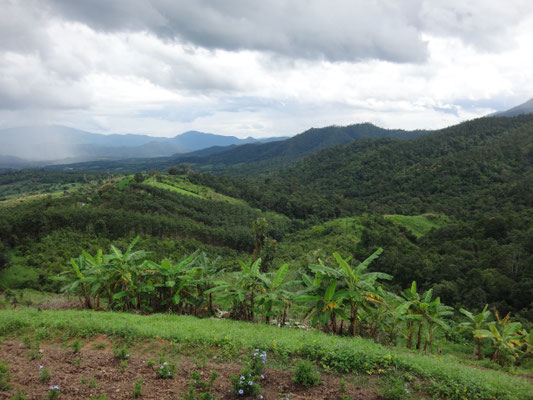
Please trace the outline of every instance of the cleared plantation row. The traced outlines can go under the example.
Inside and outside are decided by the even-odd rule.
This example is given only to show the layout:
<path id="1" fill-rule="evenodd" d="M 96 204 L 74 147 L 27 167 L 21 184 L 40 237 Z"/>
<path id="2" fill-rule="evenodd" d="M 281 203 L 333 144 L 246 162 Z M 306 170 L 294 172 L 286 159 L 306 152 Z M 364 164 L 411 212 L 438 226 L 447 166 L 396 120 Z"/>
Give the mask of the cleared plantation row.
<path id="1" fill-rule="evenodd" d="M 0 335 L 4 336 L 35 329 L 60 332 L 71 337 L 88 337 L 100 334 L 112 335 L 127 338 L 162 338 L 188 345 L 202 345 L 238 349 L 262 348 L 278 357 L 304 357 L 318 362 L 322 365 L 342 373 L 382 374 L 405 372 L 423 380 L 426 391 L 438 398 L 459 399 L 525 399 L 533 399 L 533 385 L 525 379 L 494 371 L 477 369 L 462 365 L 446 357 L 410 354 L 387 348 L 365 339 L 340 337 L 313 330 L 291 329 L 280 329 L 272 326 L 227 320 L 199 319 L 194 317 L 159 314 L 144 316 L 123 313 L 82 311 L 44 311 L 24 310 L 12 311 L 0 310 Z"/>

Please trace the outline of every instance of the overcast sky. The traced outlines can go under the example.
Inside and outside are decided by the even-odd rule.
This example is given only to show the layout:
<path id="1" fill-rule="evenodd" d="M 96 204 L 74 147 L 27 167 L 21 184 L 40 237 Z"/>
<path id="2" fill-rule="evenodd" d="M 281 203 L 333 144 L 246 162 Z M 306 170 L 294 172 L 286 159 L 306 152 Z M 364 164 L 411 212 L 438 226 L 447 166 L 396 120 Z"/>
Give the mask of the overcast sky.
<path id="1" fill-rule="evenodd" d="M 293 135 L 311 127 L 369 122 L 388 128 L 439 128 L 517 105 L 533 97 L 533 0 L 223 0 L 0 0 L 0 128 L 33 124 L 60 124 L 101 133 L 144 133 L 156 136 L 173 136 L 184 131 L 193 130 L 245 137 Z"/>

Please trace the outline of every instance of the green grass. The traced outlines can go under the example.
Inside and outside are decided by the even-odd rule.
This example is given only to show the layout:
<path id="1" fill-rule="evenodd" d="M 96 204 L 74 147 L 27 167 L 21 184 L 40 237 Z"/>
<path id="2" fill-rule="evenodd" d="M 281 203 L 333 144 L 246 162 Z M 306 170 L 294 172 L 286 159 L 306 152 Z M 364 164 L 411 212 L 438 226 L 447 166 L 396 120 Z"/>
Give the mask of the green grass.
<path id="1" fill-rule="evenodd" d="M 14 265 L 0 271 L 0 289 L 11 288 L 21 288 L 30 287 L 34 286 L 38 284 L 39 275 L 36 269 L 32 269 L 17 265 Z"/>
<path id="2" fill-rule="evenodd" d="M 387 215 L 384 217 L 390 220 L 396 224 L 404 227 L 417 237 L 421 237 L 428 233 L 432 229 L 437 229 L 449 222 L 448 217 L 442 215 L 438 216 L 428 214 L 426 215 L 413 216 L 397 215 Z"/>
<path id="3" fill-rule="evenodd" d="M 226 203 L 245 205 L 247 204 L 242 200 L 233 198 L 216 192 L 211 188 L 191 183 L 186 177 L 176 176 L 171 176 L 163 175 L 165 176 L 160 176 L 159 181 L 155 181 L 151 178 L 147 178 L 143 183 L 149 185 L 168 190 L 181 194 L 210 200 L 228 202 Z"/>
<path id="4" fill-rule="evenodd" d="M 99 334 L 113 335 L 132 339 L 161 338 L 193 346 L 213 346 L 232 350 L 261 348 L 281 357 L 300 357 L 312 359 L 324 366 L 342 373 L 349 372 L 372 374 L 402 371 L 418 376 L 426 383 L 428 390 L 438 398 L 463 399 L 483 399 L 516 400 L 533 398 L 533 386 L 527 380 L 491 370 L 480 370 L 457 363 L 447 357 L 418 355 L 401 352 L 381 346 L 369 340 L 358 338 L 347 338 L 311 331 L 296 329 L 282 329 L 266 325 L 213 319 L 199 319 L 192 317 L 160 314 L 144 316 L 123 313 L 80 311 L 47 311 L 39 312 L 31 310 L 8 311 L 0 310 L 0 335 L 22 333 L 30 329 L 44 329 L 74 337 L 88 337 Z"/>

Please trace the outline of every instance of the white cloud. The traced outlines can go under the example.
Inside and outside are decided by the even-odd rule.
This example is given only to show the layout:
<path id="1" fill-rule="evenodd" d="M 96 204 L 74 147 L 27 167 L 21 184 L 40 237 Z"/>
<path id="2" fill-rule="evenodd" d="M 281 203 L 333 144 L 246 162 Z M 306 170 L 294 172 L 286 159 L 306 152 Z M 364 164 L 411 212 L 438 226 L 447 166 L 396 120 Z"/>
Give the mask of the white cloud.
<path id="1" fill-rule="evenodd" d="M 0 31 L 5 39 L 0 44 L 0 127 L 41 122 L 64 124 L 84 129 L 106 132 L 130 132 L 169 136 L 191 129 L 241 136 L 266 136 L 295 134 L 310 127 L 368 121 L 392 128 L 438 128 L 486 114 L 505 104 L 510 107 L 533 96 L 533 56 L 529 48 L 533 40 L 532 6 L 521 0 L 504 7 L 501 2 L 409 1 L 401 4 L 392 1 L 327 3 L 319 1 L 223 2 L 106 1 L 80 2 L 8 0 L 0 4 Z"/>

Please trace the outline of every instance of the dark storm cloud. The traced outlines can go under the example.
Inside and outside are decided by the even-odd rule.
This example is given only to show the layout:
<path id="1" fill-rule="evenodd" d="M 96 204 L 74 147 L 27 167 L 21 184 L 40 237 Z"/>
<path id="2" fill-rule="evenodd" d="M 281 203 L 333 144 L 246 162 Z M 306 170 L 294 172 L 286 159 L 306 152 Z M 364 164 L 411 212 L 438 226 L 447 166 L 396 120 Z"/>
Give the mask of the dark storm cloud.
<path id="1" fill-rule="evenodd" d="M 265 51 L 290 57 L 336 61 L 353 61 L 372 58 L 398 62 L 420 62 L 427 58 L 426 43 L 421 39 L 418 25 L 419 0 L 409 0 L 399 3 L 395 1 L 307 1 L 301 0 L 283 1 L 279 0 L 261 1 L 235 0 L 218 1 L 160 0 L 96 0 L 90 1 L 49 0 L 52 12 L 65 18 L 82 22 L 96 29 L 108 31 L 131 31 L 146 30 L 168 40 L 179 39 L 201 47 L 212 49 Z"/>

